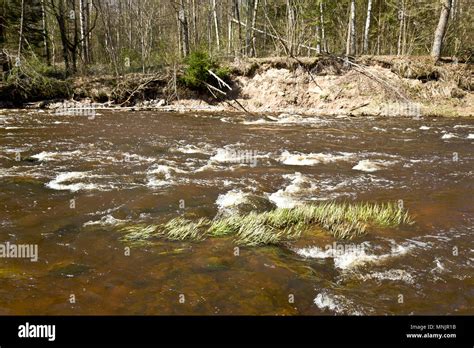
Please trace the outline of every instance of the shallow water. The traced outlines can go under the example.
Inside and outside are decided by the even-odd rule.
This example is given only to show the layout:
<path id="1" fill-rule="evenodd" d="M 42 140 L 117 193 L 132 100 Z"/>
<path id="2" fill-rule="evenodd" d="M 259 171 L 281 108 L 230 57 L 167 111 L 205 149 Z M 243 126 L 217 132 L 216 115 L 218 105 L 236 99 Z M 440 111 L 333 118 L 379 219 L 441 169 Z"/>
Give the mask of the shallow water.
<path id="1" fill-rule="evenodd" d="M 473 169 L 474 120 L 430 118 L 302 118 L 295 115 L 274 115 L 268 118 L 246 118 L 242 116 L 215 114 L 102 111 L 93 118 L 34 111 L 0 110 L 0 243 L 38 244 L 39 260 L 0 258 L 0 314 L 396 314 L 474 314 Z M 201 242 L 175 242 L 163 240 L 131 244 L 121 241 L 120 227 L 138 223 L 160 223 L 182 214 L 191 217 L 212 217 L 231 208 L 249 193 L 265 197 L 279 207 L 290 207 L 303 202 L 330 200 L 403 203 L 417 223 L 393 229 L 371 229 L 367 235 L 351 241 L 333 243 L 332 237 L 320 231 L 295 243 L 278 246 L 236 248 L 232 238 L 208 239 Z M 359 247 L 359 253 L 346 249 L 332 254 L 326 250 L 326 245 Z"/>

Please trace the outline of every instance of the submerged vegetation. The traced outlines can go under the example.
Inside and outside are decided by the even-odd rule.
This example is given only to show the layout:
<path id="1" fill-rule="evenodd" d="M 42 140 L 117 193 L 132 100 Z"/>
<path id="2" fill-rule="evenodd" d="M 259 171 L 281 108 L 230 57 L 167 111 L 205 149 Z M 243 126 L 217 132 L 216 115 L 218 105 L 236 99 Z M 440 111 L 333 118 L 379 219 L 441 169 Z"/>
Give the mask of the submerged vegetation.
<path id="1" fill-rule="evenodd" d="M 292 208 L 279 208 L 271 211 L 260 213 L 253 212 L 246 215 L 237 215 L 211 220 L 204 218 L 194 221 L 179 217 L 173 219 L 163 225 L 148 225 L 140 224 L 123 228 L 122 232 L 126 233 L 122 239 L 128 241 L 137 241 L 160 237 L 172 240 L 189 240 L 198 241 L 210 237 L 234 236 L 234 240 L 238 245 L 253 246 L 272 244 L 277 244 L 298 239 L 305 231 L 310 231 L 310 227 L 315 226 L 322 228 L 338 239 L 351 239 L 365 234 L 370 226 L 385 227 L 394 227 L 404 224 L 412 224 L 413 221 L 406 210 L 394 203 L 379 204 L 371 203 L 341 203 L 332 202 L 328 203 L 302 205 Z"/>

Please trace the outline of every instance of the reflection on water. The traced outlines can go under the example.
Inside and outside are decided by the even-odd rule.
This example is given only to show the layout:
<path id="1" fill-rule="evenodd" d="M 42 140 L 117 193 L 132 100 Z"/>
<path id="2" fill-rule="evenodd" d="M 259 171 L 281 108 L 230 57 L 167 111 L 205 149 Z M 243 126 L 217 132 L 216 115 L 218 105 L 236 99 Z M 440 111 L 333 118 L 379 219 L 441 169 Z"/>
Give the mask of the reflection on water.
<path id="1" fill-rule="evenodd" d="M 0 114 L 0 243 L 38 244 L 39 262 L 16 258 L 0 258 L 0 314 L 387 314 L 473 314 L 473 185 L 472 178 L 474 121 L 467 119 L 347 118 L 303 118 L 296 115 L 280 115 L 251 119 L 236 115 L 184 114 L 145 112 L 102 111 L 93 119 L 82 116 L 56 115 L 45 112 L 2 110 Z M 401 201 L 417 221 L 414 226 L 389 229 L 372 230 L 370 234 L 350 242 L 337 243 L 322 231 L 315 231 L 312 238 L 285 245 L 237 249 L 232 238 L 209 239 L 201 242 L 173 242 L 164 240 L 127 244 L 119 228 L 128 224 L 164 222 L 179 215 L 196 218 L 228 213 L 249 195 L 264 198 L 268 206 L 291 207 L 302 202 L 329 200 L 370 201 Z"/>

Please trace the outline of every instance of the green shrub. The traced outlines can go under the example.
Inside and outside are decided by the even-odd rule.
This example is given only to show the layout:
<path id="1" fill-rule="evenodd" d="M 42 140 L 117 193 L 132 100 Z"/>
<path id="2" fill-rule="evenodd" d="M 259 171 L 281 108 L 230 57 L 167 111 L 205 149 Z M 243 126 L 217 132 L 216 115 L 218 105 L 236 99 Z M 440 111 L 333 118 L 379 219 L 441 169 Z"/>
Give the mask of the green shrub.
<path id="1" fill-rule="evenodd" d="M 202 89 L 206 83 L 217 86 L 217 81 L 209 72 L 210 69 L 212 71 L 223 80 L 229 79 L 230 71 L 227 67 L 218 66 L 220 65 L 210 57 L 206 52 L 200 51 L 195 51 L 188 56 L 185 60 L 187 66 L 183 75 L 181 78 L 181 82 L 189 88 L 198 89 Z"/>
<path id="2" fill-rule="evenodd" d="M 28 62 L 24 61 L 21 66 L 15 67 L 9 71 L 5 86 L 0 90 L 0 95 L 3 99 L 7 100 L 12 104 L 22 104 L 28 102 L 54 99 L 59 98 L 63 99 L 71 97 L 72 89 L 70 83 L 53 77 L 55 71 L 53 68 L 40 65 L 35 60 Z"/>

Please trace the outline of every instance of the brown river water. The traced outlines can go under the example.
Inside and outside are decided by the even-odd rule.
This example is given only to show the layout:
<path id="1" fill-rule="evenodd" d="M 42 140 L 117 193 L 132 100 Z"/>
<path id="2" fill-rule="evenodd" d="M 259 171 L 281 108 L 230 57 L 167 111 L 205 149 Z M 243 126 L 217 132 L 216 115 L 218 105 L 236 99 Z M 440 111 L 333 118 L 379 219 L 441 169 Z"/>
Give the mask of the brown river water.
<path id="1" fill-rule="evenodd" d="M 100 111 L 93 117 L 38 111 L 0 110 L 0 243 L 38 245 L 38 259 L 0 257 L 0 314 L 183 314 L 204 315 L 225 314 L 276 315 L 393 314 L 474 314 L 474 204 L 473 167 L 474 120 L 458 118 L 303 117 L 285 114 L 248 119 L 244 115 L 115 111 Z M 291 207 L 298 203 L 331 200 L 342 201 L 397 202 L 407 208 L 416 224 L 389 229 L 371 229 L 367 235 L 348 241 L 336 241 L 325 232 L 315 233 L 317 237 L 277 246 L 237 247 L 232 237 L 208 239 L 200 242 L 157 240 L 140 243 L 124 242 L 121 227 L 141 223 L 161 223 L 180 215 L 211 218 L 223 212 L 229 212 L 249 194 L 260 196 L 280 207 Z M 327 245 L 339 248 L 337 253 L 328 253 Z"/>

